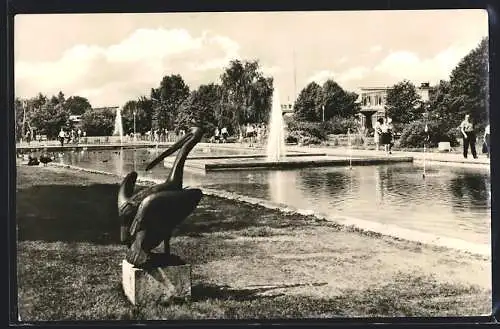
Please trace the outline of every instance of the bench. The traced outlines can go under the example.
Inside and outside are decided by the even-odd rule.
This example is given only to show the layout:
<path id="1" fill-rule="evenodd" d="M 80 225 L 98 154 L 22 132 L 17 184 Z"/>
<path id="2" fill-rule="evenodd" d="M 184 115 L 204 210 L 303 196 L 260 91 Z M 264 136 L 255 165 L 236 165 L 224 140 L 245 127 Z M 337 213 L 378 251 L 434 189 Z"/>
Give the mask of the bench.
<path id="1" fill-rule="evenodd" d="M 448 152 L 452 151 L 451 145 L 450 142 L 439 142 L 438 145 L 438 151 L 441 152 Z"/>

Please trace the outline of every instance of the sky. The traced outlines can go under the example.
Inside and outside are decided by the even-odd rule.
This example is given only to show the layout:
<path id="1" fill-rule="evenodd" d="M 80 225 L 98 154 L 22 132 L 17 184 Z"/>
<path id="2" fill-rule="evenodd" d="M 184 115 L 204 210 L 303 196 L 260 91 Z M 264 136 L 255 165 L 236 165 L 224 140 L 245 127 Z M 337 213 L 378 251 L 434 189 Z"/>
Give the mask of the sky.
<path id="1" fill-rule="evenodd" d="M 50 96 L 61 91 L 68 97 L 75 95 L 87 97 L 93 107 L 110 106 L 122 106 L 129 100 L 149 95 L 150 88 L 158 87 L 163 75 L 180 74 L 192 90 L 203 84 L 220 82 L 219 77 L 232 59 L 258 60 L 264 75 L 273 77 L 282 102 L 293 101 L 296 94 L 310 82 L 315 81 L 321 84 L 331 77 L 346 90 L 358 92 L 361 87 L 389 86 L 406 79 L 418 85 L 422 82 L 436 83 L 441 79 L 448 79 L 451 72 L 461 59 L 477 46 L 482 38 L 488 36 L 488 13 L 483 10 L 428 10 L 424 11 L 343 11 L 304 12 L 204 13 L 103 14 L 63 14 L 19 15 L 15 16 L 14 45 L 14 72 L 16 97 L 34 97 L 39 92 Z"/>

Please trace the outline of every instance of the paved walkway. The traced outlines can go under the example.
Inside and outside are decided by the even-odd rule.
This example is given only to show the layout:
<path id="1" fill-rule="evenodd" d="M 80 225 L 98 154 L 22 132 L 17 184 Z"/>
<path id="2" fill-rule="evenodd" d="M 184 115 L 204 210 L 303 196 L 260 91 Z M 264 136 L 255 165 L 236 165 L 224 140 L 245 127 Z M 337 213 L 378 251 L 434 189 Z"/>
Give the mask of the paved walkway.
<path id="1" fill-rule="evenodd" d="M 476 160 L 470 156 L 466 159 L 460 154 L 455 153 L 421 152 L 393 151 L 392 156 L 405 156 L 412 157 L 416 160 L 424 160 L 438 162 L 460 163 L 465 164 L 489 165 L 491 160 L 481 153 Z M 354 156 L 363 156 L 378 157 L 386 155 L 384 151 L 351 149 L 342 147 L 306 147 L 292 146 L 287 149 L 295 151 L 311 151 L 325 153 L 329 155 L 341 155 L 348 156 L 351 154 Z"/>
<path id="2" fill-rule="evenodd" d="M 387 156 L 412 157 L 417 161 L 424 161 L 422 160 L 437 162 L 461 164 L 484 166 L 490 166 L 490 159 L 483 154 L 479 154 L 477 160 L 469 156 L 466 160 L 461 153 L 442 153 L 433 151 L 427 152 L 393 151 L 392 154 Z M 357 149 L 350 149 L 346 147 L 330 146 L 295 146 L 287 145 L 287 151 L 299 152 L 322 153 L 333 156 L 348 156 L 352 154 L 352 156 L 371 157 L 382 157 L 386 155 L 384 151 Z M 249 148 L 247 144 L 240 144 L 233 143 L 229 144 L 215 144 L 216 146 L 231 148 L 258 149 L 262 151 L 263 147 Z M 209 143 L 199 143 L 204 146 L 215 145 Z"/>

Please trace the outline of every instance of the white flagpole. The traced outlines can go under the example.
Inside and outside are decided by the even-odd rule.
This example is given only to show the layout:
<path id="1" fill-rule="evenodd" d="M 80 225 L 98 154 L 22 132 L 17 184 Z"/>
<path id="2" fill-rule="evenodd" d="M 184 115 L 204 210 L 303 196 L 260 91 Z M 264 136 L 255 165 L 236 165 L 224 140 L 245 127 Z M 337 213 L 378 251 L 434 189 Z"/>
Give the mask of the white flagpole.
<path id="1" fill-rule="evenodd" d="M 352 170 L 352 146 L 351 137 L 350 128 L 348 128 L 348 134 L 349 148 L 350 152 L 349 153 L 349 169 Z"/>
<path id="2" fill-rule="evenodd" d="M 425 132 L 424 149 L 424 153 L 423 158 L 424 156 L 423 165 L 423 177 L 425 180 L 426 170 L 426 143 L 427 141 L 428 127 L 426 123 L 424 130 Z"/>

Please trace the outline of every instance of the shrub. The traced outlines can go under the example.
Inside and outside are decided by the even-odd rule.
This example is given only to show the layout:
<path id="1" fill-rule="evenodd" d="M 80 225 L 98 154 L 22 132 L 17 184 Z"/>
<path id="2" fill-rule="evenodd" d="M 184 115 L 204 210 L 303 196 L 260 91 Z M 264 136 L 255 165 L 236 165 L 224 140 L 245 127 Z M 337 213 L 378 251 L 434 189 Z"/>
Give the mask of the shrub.
<path id="1" fill-rule="evenodd" d="M 323 140 L 315 136 L 313 136 L 304 131 L 292 131 L 287 135 L 286 140 L 287 143 L 300 143 L 304 145 L 315 144 L 320 144 Z"/>
<path id="2" fill-rule="evenodd" d="M 336 116 L 325 122 L 321 124 L 322 128 L 325 130 L 326 134 L 347 134 L 350 127 L 351 132 L 354 133 L 358 131 L 359 125 L 358 121 L 354 118 L 348 118 L 340 117 Z"/>
<path id="3" fill-rule="evenodd" d="M 403 128 L 399 142 L 400 147 L 420 147 L 424 144 L 426 135 L 425 130 L 425 122 L 422 120 L 417 120 L 408 124 Z M 439 142 L 449 142 L 453 146 L 457 145 L 456 137 L 452 130 L 447 129 L 443 124 L 434 120 L 427 122 L 430 140 L 429 141 L 428 146 L 432 147 L 436 147 Z"/>
<path id="4" fill-rule="evenodd" d="M 288 126 L 288 130 L 292 136 L 293 133 L 300 135 L 307 136 L 313 136 L 320 140 L 324 140 L 327 138 L 327 134 L 324 128 L 321 123 L 314 122 L 300 121 L 293 120 L 289 122 Z"/>
<path id="5" fill-rule="evenodd" d="M 365 143 L 363 136 L 357 134 L 353 136 L 352 135 L 351 144 L 354 146 L 359 146 L 364 145 L 364 141 Z"/>
<path id="6" fill-rule="evenodd" d="M 303 138 L 301 142 L 304 145 L 317 144 L 321 144 L 322 141 L 318 138 L 313 136 L 307 136 Z"/>
<path id="7" fill-rule="evenodd" d="M 288 143 L 293 144 L 298 143 L 298 139 L 297 136 L 295 136 L 291 134 L 289 134 L 286 138 L 286 143 Z"/>

